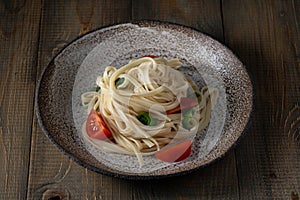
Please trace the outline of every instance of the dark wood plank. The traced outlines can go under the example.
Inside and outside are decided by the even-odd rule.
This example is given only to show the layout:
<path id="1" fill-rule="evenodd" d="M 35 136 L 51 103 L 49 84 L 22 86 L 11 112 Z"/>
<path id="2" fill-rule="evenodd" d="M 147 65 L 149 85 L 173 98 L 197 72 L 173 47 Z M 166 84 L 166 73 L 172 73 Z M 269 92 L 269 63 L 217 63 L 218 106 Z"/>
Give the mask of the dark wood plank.
<path id="1" fill-rule="evenodd" d="M 223 1 L 224 27 L 225 38 L 226 42 L 248 67 L 253 75 L 253 80 L 256 86 L 256 91 L 255 116 L 249 132 L 237 149 L 238 176 L 239 178 L 240 196 L 244 199 L 299 199 L 300 195 L 300 150 L 299 141 L 295 141 L 295 135 L 299 135 L 300 121 L 300 110 L 299 106 L 300 92 L 300 64 L 299 60 L 300 56 L 300 1 L 230 1 Z"/>
<path id="2" fill-rule="evenodd" d="M 236 167 L 234 151 L 232 151 L 222 160 L 215 164 L 186 176 L 167 179 L 160 181 L 148 181 L 142 184 L 136 181 L 133 185 L 133 189 L 134 199 L 238 199 L 238 193 Z M 154 19 L 173 22 L 191 26 L 217 39 L 222 42 L 223 38 L 221 9 L 220 1 L 195 1 L 175 0 L 160 1 L 156 0 L 152 1 L 145 1 L 135 0 L 133 3 L 133 19 Z"/>
<path id="3" fill-rule="evenodd" d="M 123 199 L 131 199 L 131 184 L 126 181 L 102 175 L 89 171 L 75 163 L 66 156 L 61 153 L 43 134 L 35 117 L 34 121 L 30 167 L 28 194 L 27 199 L 34 199 L 64 198 L 77 199 L 120 199 L 121 194 Z M 39 70 L 37 74 L 39 75 L 41 70 L 44 69 L 53 56 L 65 45 L 79 35 L 85 33 L 90 30 L 106 25 L 130 20 L 131 14 L 131 1 L 45 1 L 43 8 L 41 27 L 40 48 L 38 61 L 39 63 Z"/>
<path id="4" fill-rule="evenodd" d="M 181 0 L 166 0 L 162 1 L 156 0 L 149 1 L 143 0 L 133 0 L 133 19 L 136 20 L 151 19 L 167 21 L 182 24 L 196 28 L 202 32 L 207 34 L 220 41 L 223 41 L 223 33 L 222 26 L 221 9 L 220 0 L 187 0 L 189 1 Z"/>
<path id="5" fill-rule="evenodd" d="M 41 12 L 41 3 L 38 1 L 1 1 L 0 4 L 0 63 L 0 167 L 0 195 L 1 199 L 21 199 L 26 197 L 26 193 L 29 161 L 31 132 L 31 127 L 32 121 L 35 84 L 36 65 L 38 42 L 39 24 Z"/>
<path id="6" fill-rule="evenodd" d="M 238 195 L 236 171 L 236 165 L 234 157 L 233 150 L 232 153 L 228 154 L 224 159 L 213 164 L 208 167 L 198 170 L 190 174 L 179 177 L 174 177 L 160 180 L 156 180 L 140 182 L 134 182 L 132 187 L 133 191 L 134 199 L 141 200 L 156 199 L 160 200 L 169 199 L 232 199 L 238 199 Z"/>

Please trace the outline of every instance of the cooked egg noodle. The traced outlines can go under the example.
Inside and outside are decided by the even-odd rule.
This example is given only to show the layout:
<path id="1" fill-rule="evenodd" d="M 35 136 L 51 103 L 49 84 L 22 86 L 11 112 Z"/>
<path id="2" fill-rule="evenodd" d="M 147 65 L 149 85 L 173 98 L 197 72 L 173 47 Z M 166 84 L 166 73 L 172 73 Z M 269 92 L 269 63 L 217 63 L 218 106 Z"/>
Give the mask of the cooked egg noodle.
<path id="1" fill-rule="evenodd" d="M 180 62 L 178 59 L 166 60 L 162 58 L 151 59 L 150 56 L 130 61 L 130 63 L 118 69 L 111 66 L 106 67 L 103 75 L 97 78 L 96 83 L 101 89 L 97 92 L 87 92 L 81 95 L 82 103 L 88 113 L 93 109 L 100 113 L 112 133 L 113 139 L 103 141 L 91 138 L 87 135 L 84 124 L 82 131 L 85 140 L 93 145 L 98 149 L 108 152 L 136 155 L 140 165 L 144 164 L 142 155 L 149 155 L 153 154 L 174 140 L 179 140 L 196 135 L 201 130 L 205 129 L 209 122 L 210 118 L 211 110 L 216 101 L 218 94 L 218 90 L 214 88 L 204 87 L 199 91 L 191 81 L 184 76 L 184 74 L 177 70 L 180 66 Z M 188 130 L 182 127 L 182 114 L 174 114 L 166 115 L 165 111 L 173 109 L 179 105 L 178 99 L 182 97 L 186 97 L 191 88 L 199 95 L 200 103 L 193 108 L 193 122 L 194 126 Z M 143 111 L 149 112 L 152 118 L 157 119 L 158 123 L 152 126 L 143 124 L 137 119 L 137 115 Z M 118 86 L 115 84 L 119 77 L 125 80 Z"/>

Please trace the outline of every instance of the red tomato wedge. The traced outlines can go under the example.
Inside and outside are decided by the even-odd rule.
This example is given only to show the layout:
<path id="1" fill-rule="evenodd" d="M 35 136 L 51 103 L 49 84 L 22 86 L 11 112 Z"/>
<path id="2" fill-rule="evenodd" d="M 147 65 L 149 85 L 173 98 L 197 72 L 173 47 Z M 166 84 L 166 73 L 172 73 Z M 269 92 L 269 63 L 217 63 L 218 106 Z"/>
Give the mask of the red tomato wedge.
<path id="1" fill-rule="evenodd" d="M 149 57 L 155 59 L 153 58 L 158 58 L 158 56 L 150 55 L 146 55 L 141 57 Z"/>
<path id="2" fill-rule="evenodd" d="M 107 126 L 103 120 L 100 114 L 99 114 L 94 110 L 92 110 L 89 115 L 87 119 L 86 125 L 86 129 L 88 136 L 92 138 L 97 139 L 103 140 L 111 137 L 112 135 L 112 134 Z"/>
<path id="3" fill-rule="evenodd" d="M 180 100 L 180 104 L 176 107 L 170 110 L 166 111 L 166 114 L 171 114 L 180 112 L 182 110 L 188 109 L 193 107 L 197 105 L 198 105 L 198 99 L 196 98 L 182 97 Z"/>
<path id="4" fill-rule="evenodd" d="M 185 141 L 168 148 L 162 150 L 156 153 L 155 156 L 156 158 L 166 162 L 178 162 L 183 160 L 189 156 L 191 152 L 191 143 L 190 139 Z"/>

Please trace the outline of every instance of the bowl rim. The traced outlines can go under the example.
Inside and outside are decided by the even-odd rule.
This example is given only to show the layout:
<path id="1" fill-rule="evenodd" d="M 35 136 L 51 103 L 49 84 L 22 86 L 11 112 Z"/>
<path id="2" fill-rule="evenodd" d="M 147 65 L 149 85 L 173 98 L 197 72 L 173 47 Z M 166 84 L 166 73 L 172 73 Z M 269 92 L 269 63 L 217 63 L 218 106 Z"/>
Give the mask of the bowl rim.
<path id="1" fill-rule="evenodd" d="M 256 96 L 255 93 L 255 85 L 253 79 L 253 75 L 246 66 L 242 62 L 242 66 L 245 70 L 249 78 L 250 84 L 252 91 L 251 97 L 252 97 L 250 113 L 242 132 L 241 131 L 239 135 L 235 142 L 224 152 L 217 157 L 210 161 L 204 164 L 191 169 L 186 170 L 168 174 L 158 175 L 129 175 L 113 172 L 93 166 L 93 165 L 86 163 L 75 156 L 70 152 L 63 148 L 63 146 L 57 143 L 45 127 L 43 119 L 41 115 L 41 109 L 39 105 L 39 91 L 40 91 L 42 82 L 45 76 L 46 71 L 50 69 L 51 66 L 55 66 L 54 61 L 64 50 L 70 46 L 75 42 L 80 39 L 92 33 L 94 33 L 103 29 L 120 25 L 133 24 L 139 25 L 140 24 L 145 24 L 166 25 L 177 26 L 182 28 L 187 29 L 200 33 L 209 38 L 219 43 L 228 51 L 240 61 L 240 58 L 227 46 L 222 42 L 203 32 L 193 27 L 173 22 L 158 20 L 142 20 L 133 20 L 114 23 L 99 27 L 76 37 L 69 42 L 53 56 L 50 61 L 47 65 L 40 73 L 39 78 L 36 85 L 35 96 L 35 101 L 36 115 L 40 126 L 43 132 L 46 136 L 61 152 L 80 165 L 85 168 L 90 170 L 101 174 L 124 179 L 131 180 L 144 180 L 161 179 L 166 178 L 186 175 L 199 170 L 215 163 L 223 158 L 232 151 L 233 151 L 238 144 L 248 131 L 252 123 L 254 116 Z"/>

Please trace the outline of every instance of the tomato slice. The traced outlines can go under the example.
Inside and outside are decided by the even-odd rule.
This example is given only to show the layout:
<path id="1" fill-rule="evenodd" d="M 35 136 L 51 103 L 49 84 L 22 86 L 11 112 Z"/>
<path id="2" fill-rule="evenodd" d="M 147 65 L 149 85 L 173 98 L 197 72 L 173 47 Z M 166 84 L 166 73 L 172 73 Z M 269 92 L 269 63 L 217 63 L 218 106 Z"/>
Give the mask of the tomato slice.
<path id="1" fill-rule="evenodd" d="M 162 150 L 156 153 L 155 156 L 156 158 L 166 162 L 178 162 L 183 160 L 189 156 L 191 152 L 191 143 L 190 139 L 185 141 L 168 148 Z"/>
<path id="2" fill-rule="evenodd" d="M 180 112 L 182 110 L 188 109 L 193 107 L 197 105 L 198 105 L 198 99 L 196 98 L 182 97 L 180 100 L 180 104 L 176 107 L 170 110 L 166 111 L 166 114 L 171 114 Z"/>
<path id="3" fill-rule="evenodd" d="M 111 137 L 112 135 L 112 134 L 107 126 L 103 120 L 100 114 L 99 114 L 94 110 L 92 110 L 89 115 L 87 119 L 86 125 L 86 129 L 88 136 L 92 138 L 97 139 L 103 140 Z"/>
<path id="4" fill-rule="evenodd" d="M 181 98 L 180 107 L 181 105 L 182 109 L 186 109 L 191 108 L 197 105 L 198 103 L 198 99 L 196 98 L 183 97 Z"/>
<path id="5" fill-rule="evenodd" d="M 155 59 L 153 58 L 158 58 L 158 56 L 150 55 L 146 55 L 141 57 L 149 57 Z"/>

